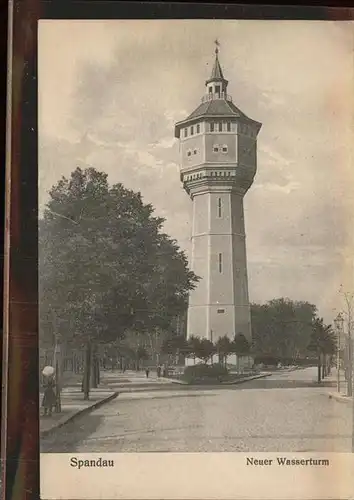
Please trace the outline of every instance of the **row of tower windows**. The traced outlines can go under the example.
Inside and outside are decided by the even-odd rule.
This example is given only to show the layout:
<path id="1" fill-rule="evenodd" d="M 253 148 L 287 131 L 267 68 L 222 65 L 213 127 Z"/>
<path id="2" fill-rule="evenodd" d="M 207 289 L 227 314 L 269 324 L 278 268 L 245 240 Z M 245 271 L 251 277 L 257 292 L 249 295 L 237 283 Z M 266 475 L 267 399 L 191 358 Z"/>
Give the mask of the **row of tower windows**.
<path id="1" fill-rule="evenodd" d="M 225 153 L 229 152 L 228 151 L 228 149 L 227 145 L 222 145 L 215 144 L 213 147 L 213 152 L 216 153 L 220 152 Z"/>
<path id="2" fill-rule="evenodd" d="M 195 134 L 199 134 L 200 132 L 200 124 L 196 124 L 195 126 L 191 126 L 189 129 L 189 132 L 192 137 Z M 188 128 L 185 128 L 184 131 L 184 137 L 187 137 L 188 135 Z"/>
<path id="3" fill-rule="evenodd" d="M 221 87 L 220 85 L 216 85 L 215 88 L 215 93 L 219 95 L 220 97 Z M 209 93 L 212 93 L 213 92 L 213 88 L 211 85 L 209 88 Z"/>
<path id="4" fill-rule="evenodd" d="M 221 122 L 212 122 L 208 123 L 208 132 L 231 132 L 232 128 L 231 121 L 225 121 Z M 238 128 L 238 132 L 242 134 L 248 135 L 252 137 L 256 137 L 256 131 L 251 127 L 245 124 L 239 124 Z M 184 137 L 192 136 L 201 132 L 201 128 L 199 123 L 191 126 L 184 129 Z"/>
<path id="5" fill-rule="evenodd" d="M 209 131 L 212 132 L 222 132 L 224 131 L 231 132 L 231 122 L 227 121 L 229 122 L 210 122 L 209 125 Z"/>
<path id="6" fill-rule="evenodd" d="M 200 173 L 186 176 L 185 181 L 187 181 L 199 179 L 210 176 L 211 177 L 216 177 L 220 176 L 221 177 L 225 177 L 225 176 L 229 177 L 232 175 L 233 175 L 230 171 L 226 172 L 226 171 L 218 172 L 210 172 L 209 175 L 205 173 Z"/>
<path id="7" fill-rule="evenodd" d="M 222 153 L 226 154 L 228 151 L 228 146 L 226 145 L 219 145 L 217 144 L 213 146 L 213 152 L 216 153 L 222 152 Z M 187 156 L 190 157 L 193 155 L 197 155 L 199 151 L 198 149 L 194 149 L 192 152 L 192 150 L 188 150 L 187 152 Z"/>
<path id="8" fill-rule="evenodd" d="M 232 128 L 231 127 L 231 123 L 232 122 L 229 121 L 225 122 L 210 122 L 208 125 L 208 131 L 211 132 L 231 132 Z M 184 137 L 188 137 L 188 135 L 192 136 L 196 134 L 199 134 L 201 130 L 200 128 L 200 124 L 197 124 L 190 127 L 184 129 Z"/>

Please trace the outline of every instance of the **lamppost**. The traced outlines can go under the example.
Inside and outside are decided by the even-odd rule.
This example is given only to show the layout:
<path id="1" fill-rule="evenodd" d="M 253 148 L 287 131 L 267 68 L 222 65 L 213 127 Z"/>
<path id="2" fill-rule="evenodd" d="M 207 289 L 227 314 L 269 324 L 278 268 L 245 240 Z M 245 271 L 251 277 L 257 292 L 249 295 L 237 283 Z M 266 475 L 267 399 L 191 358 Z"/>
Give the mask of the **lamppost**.
<path id="1" fill-rule="evenodd" d="M 346 365 L 347 383 L 347 396 L 352 398 L 353 390 L 353 357 L 352 334 L 352 327 L 353 307 L 354 293 L 342 292 L 346 305 L 346 310 L 345 314 L 347 317 L 347 326 L 348 330 L 347 345 L 347 361 Z"/>
<path id="2" fill-rule="evenodd" d="M 341 339 L 341 333 L 343 329 L 343 327 L 344 319 L 340 312 L 335 319 L 334 322 L 337 333 L 337 390 L 339 394 L 340 392 L 340 359 Z"/>
<path id="3" fill-rule="evenodd" d="M 56 412 L 59 413 L 61 412 L 61 351 L 60 338 L 58 334 L 59 333 L 55 333 L 55 341 L 54 352 L 53 363 L 55 371 L 56 405 Z"/>
<path id="4" fill-rule="evenodd" d="M 352 392 L 353 392 L 352 388 L 353 370 L 353 361 L 352 346 L 351 325 L 351 318 L 349 318 L 348 323 L 348 372 L 347 379 L 348 377 L 347 384 L 347 395 L 348 397 L 352 397 Z"/>

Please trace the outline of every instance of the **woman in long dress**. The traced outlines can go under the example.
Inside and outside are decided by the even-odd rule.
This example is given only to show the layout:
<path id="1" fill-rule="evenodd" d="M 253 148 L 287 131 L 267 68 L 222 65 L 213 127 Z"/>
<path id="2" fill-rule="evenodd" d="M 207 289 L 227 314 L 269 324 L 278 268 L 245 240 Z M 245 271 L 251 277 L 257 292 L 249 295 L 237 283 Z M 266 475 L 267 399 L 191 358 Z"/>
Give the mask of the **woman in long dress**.
<path id="1" fill-rule="evenodd" d="M 44 394 L 42 402 L 42 406 L 44 409 L 44 415 L 52 416 L 52 411 L 56 404 L 55 383 L 54 377 L 46 377 L 43 385 L 44 387 Z"/>

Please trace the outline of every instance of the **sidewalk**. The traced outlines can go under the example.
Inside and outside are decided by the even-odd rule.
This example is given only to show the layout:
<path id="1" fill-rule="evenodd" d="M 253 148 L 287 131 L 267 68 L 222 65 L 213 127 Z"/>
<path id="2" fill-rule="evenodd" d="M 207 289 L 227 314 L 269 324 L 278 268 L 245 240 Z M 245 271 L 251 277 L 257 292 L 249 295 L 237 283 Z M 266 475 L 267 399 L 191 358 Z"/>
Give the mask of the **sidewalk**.
<path id="1" fill-rule="evenodd" d="M 328 397 L 342 403 L 353 404 L 353 398 L 347 396 L 347 383 L 344 376 L 344 374 L 341 370 L 340 377 L 340 393 L 337 392 L 337 387 L 330 387 L 331 390 L 326 393 Z M 337 370 L 333 368 L 332 374 L 328 377 L 324 380 L 332 383 L 335 384 L 337 383 Z"/>
<path id="2" fill-rule="evenodd" d="M 56 429 L 59 428 L 73 420 L 77 417 L 98 407 L 105 403 L 106 403 L 118 396 L 118 393 L 104 388 L 92 389 L 90 391 L 90 400 L 83 400 L 83 394 L 80 389 L 74 388 L 65 388 L 61 395 L 61 413 L 53 413 L 51 417 L 40 415 L 40 434 L 42 437 L 47 435 Z"/>
<path id="3" fill-rule="evenodd" d="M 61 407 L 62 411 L 59 413 L 53 413 L 51 417 L 42 415 L 42 411 L 41 404 L 43 396 L 42 391 L 40 394 L 40 435 L 45 436 L 73 420 L 77 417 L 98 407 L 108 402 L 117 397 L 119 393 L 138 391 L 143 391 L 152 388 L 163 388 L 171 385 L 177 381 L 157 377 L 156 373 L 152 372 L 147 379 L 144 372 L 127 371 L 123 373 L 120 371 L 101 371 L 101 381 L 98 389 L 90 389 L 90 399 L 85 402 L 81 386 L 82 375 L 65 374 L 63 382 L 65 386 L 61 393 Z"/>
<path id="4" fill-rule="evenodd" d="M 101 381 L 101 383 L 97 389 L 90 389 L 90 393 L 89 400 L 84 400 L 84 395 L 81 388 L 82 375 L 69 374 L 65 374 L 63 381 L 64 387 L 61 393 L 61 413 L 53 413 L 51 417 L 43 416 L 43 409 L 41 405 L 43 397 L 43 392 L 40 392 L 40 398 L 39 402 L 40 410 L 40 435 L 45 436 L 73 420 L 77 417 L 96 408 L 118 396 L 118 392 L 106 384 L 104 378 Z"/>

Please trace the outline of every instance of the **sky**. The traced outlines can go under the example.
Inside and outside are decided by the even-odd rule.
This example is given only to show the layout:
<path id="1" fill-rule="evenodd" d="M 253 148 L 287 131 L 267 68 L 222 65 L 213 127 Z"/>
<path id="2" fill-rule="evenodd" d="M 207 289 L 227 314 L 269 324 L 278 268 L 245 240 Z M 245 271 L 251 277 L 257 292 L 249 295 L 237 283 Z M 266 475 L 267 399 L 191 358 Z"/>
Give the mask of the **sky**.
<path id="1" fill-rule="evenodd" d="M 233 102 L 251 118 L 263 124 L 258 140 L 258 171 L 253 185 L 245 197 L 245 213 L 250 301 L 260 303 L 279 297 L 309 301 L 317 306 L 320 315 L 330 322 L 345 303 L 339 290 L 354 292 L 353 239 L 352 217 L 354 206 L 353 180 L 354 68 L 354 24 L 350 22 L 308 21 L 143 20 L 71 21 L 44 20 L 39 22 L 39 198 L 41 211 L 48 198 L 48 190 L 63 176 L 68 177 L 77 166 L 92 166 L 107 173 L 110 183 L 121 182 L 125 187 L 141 192 L 145 202 L 152 203 L 158 215 L 166 218 L 165 229 L 189 255 L 192 202 L 182 188 L 179 177 L 179 143 L 174 137 L 174 125 L 193 111 L 200 104 L 214 59 L 214 39 L 219 38 L 219 57 Z"/>

